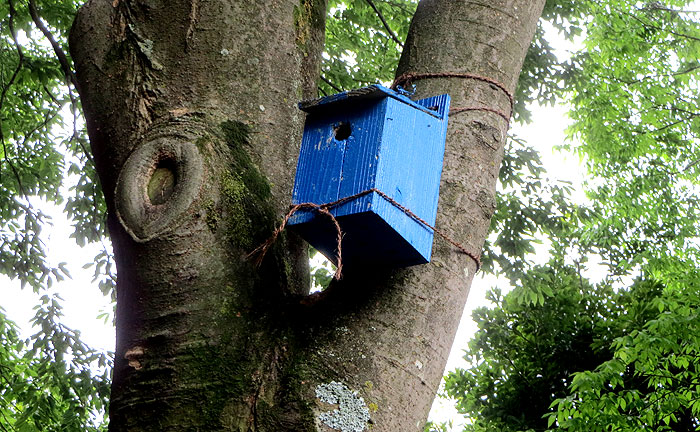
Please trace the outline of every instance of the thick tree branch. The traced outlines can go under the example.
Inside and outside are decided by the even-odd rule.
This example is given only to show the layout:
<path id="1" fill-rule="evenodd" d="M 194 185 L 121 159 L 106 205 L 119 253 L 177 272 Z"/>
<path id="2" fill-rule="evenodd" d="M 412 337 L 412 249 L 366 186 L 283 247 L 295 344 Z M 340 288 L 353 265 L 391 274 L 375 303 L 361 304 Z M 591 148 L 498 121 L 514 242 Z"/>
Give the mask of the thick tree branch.
<path id="1" fill-rule="evenodd" d="M 290 321 L 279 320 L 276 294 L 282 291 L 301 292 L 307 288 L 306 247 L 288 238 L 285 250 L 281 246 L 258 274 L 240 256 L 258 243 L 276 214 L 287 206 L 304 118 L 291 101 L 316 94 L 326 2 L 293 0 L 250 2 L 210 2 L 179 0 L 165 3 L 148 3 L 148 15 L 136 4 L 130 14 L 126 2 L 92 1 L 80 9 L 70 35 L 70 47 L 93 153 L 108 209 L 107 224 L 114 247 L 114 263 L 118 268 L 117 340 L 110 410 L 110 431 L 130 431 L 136 423 L 147 429 L 169 431 L 188 429 L 221 430 L 306 430 L 309 417 L 307 406 L 289 402 L 270 408 L 265 401 L 308 390 L 312 383 L 297 386 L 295 373 L 306 366 L 297 353 L 272 367 L 270 362 L 280 350 L 298 351 Z M 173 225 L 161 225 L 170 231 L 152 242 L 138 243 L 128 230 L 150 225 L 119 220 L 127 201 L 113 192 L 132 176 L 134 166 L 158 165 L 166 152 L 164 171 L 176 170 L 176 188 L 185 188 L 192 198 Z M 226 407 L 206 398 L 212 388 L 228 392 Z M 152 379 L 165 371 L 188 377 L 180 382 Z M 177 192 L 155 211 L 165 216 L 181 192 Z M 163 68 L 149 68 L 138 56 L 156 60 Z M 251 370 L 242 386 L 234 369 Z M 151 174 L 138 172 L 140 186 L 148 185 Z M 137 203 L 140 209 L 154 207 L 148 198 Z M 213 313 L 235 317 L 214 322 Z M 221 367 L 226 372 L 211 374 L 204 371 Z M 283 332 L 292 343 L 276 340 Z M 155 398 L 142 398 L 144 393 L 159 395 Z M 146 111 L 152 121 L 141 122 Z M 121 51 L 124 42 L 136 43 Z M 293 388 L 285 387 L 287 376 Z M 102 63 L 106 55 L 114 61 Z"/>
<path id="2" fill-rule="evenodd" d="M 403 44 L 392 30 L 388 24 L 380 10 L 377 7 L 372 0 L 365 0 L 375 12 L 381 21 L 388 33 L 392 40 L 393 40 L 403 48 Z"/>
<path id="3" fill-rule="evenodd" d="M 34 0 L 29 0 L 29 11 L 33 21 L 37 27 L 47 39 L 50 43 L 58 59 L 66 78 L 71 84 L 77 88 L 77 81 L 74 73 L 71 68 L 70 63 L 65 53 L 41 19 L 36 8 Z"/>

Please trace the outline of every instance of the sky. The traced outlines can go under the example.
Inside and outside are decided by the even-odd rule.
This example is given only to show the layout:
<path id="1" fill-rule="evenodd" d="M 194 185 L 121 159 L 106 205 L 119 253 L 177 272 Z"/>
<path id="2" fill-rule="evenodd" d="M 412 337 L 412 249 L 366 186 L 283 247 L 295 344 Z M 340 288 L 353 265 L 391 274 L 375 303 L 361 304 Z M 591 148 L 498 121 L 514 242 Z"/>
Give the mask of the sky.
<path id="1" fill-rule="evenodd" d="M 90 346 L 103 351 L 114 350 L 114 330 L 110 320 L 98 319 L 99 314 L 113 311 L 110 301 L 101 294 L 92 280 L 93 270 L 81 268 L 86 263 L 92 261 L 98 250 L 97 246 L 78 247 L 69 237 L 73 229 L 59 208 L 45 205 L 44 212 L 53 216 L 53 227 L 44 228 L 43 238 L 46 243 L 50 261 L 53 265 L 65 260 L 72 278 L 54 285 L 52 291 L 61 296 L 65 315 L 62 322 L 67 326 L 80 331 L 82 340 Z M 512 124 L 510 133 L 524 139 L 538 150 L 550 178 L 571 181 L 575 187 L 574 200 L 580 202 L 586 198 L 582 190 L 583 170 L 577 156 L 556 151 L 553 148 L 563 143 L 568 122 L 565 106 L 533 107 L 533 122 L 527 125 Z M 498 284 L 504 292 L 508 291 L 507 283 L 494 278 L 478 275 L 474 279 L 453 348 L 447 363 L 446 371 L 468 366 L 462 355 L 468 341 L 477 329 L 471 318 L 471 312 L 475 307 L 488 306 L 485 296 L 487 291 Z M 38 302 L 38 296 L 29 289 L 22 290 L 18 281 L 10 281 L 6 276 L 0 276 L 0 307 L 4 308 L 7 315 L 20 326 L 26 338 L 33 332 L 29 323 L 34 314 L 33 308 Z M 453 431 L 461 431 L 464 420 L 455 410 L 452 402 L 438 398 L 434 404 L 430 419 L 436 422 L 453 420 Z M 559 56 L 565 56 L 572 47 L 561 40 L 559 47 Z M 537 256 L 545 262 L 547 257 L 546 253 Z"/>

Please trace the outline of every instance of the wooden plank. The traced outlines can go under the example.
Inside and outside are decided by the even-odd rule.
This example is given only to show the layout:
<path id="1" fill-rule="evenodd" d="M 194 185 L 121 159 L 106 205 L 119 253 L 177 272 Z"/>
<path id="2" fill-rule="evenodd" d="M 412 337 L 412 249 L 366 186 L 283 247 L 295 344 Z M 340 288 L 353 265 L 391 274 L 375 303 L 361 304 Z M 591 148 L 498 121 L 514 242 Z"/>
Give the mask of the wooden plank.
<path id="1" fill-rule="evenodd" d="M 293 194 L 293 203 L 311 202 L 319 204 L 328 203 L 373 188 L 377 188 L 430 224 L 435 224 L 450 98 L 447 94 L 414 102 L 380 85 L 366 88 L 300 104 L 308 112 Z M 343 252 L 345 266 L 370 262 L 402 266 L 429 262 L 434 233 L 375 192 L 331 209 L 345 233 Z M 336 235 L 329 222 L 312 211 L 299 212 L 289 220 L 290 226 L 331 260 L 335 257 Z"/>

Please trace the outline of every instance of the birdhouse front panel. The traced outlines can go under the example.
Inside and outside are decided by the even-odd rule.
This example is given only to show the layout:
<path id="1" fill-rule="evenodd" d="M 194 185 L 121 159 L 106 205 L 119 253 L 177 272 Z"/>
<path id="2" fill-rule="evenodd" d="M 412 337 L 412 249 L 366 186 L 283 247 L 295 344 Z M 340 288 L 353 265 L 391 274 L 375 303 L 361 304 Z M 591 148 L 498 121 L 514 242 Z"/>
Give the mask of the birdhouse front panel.
<path id="1" fill-rule="evenodd" d="M 293 197 L 293 203 L 309 202 L 317 204 L 323 204 L 338 200 L 342 184 L 356 184 L 358 188 L 371 188 L 374 181 L 378 148 L 369 143 L 376 143 L 380 138 L 383 123 L 375 120 L 383 115 L 384 105 L 381 100 L 362 110 L 340 110 L 331 106 L 321 115 L 308 115 L 306 122 L 297 169 Z M 292 225 L 311 221 L 315 216 L 314 211 L 297 212 L 291 221 Z M 360 162 L 353 155 L 358 155 L 365 160 Z M 343 168 L 347 165 L 353 164 L 352 169 Z M 349 156 L 354 160 L 349 162 Z"/>
<path id="2" fill-rule="evenodd" d="M 308 113 L 294 187 L 293 204 L 308 202 L 325 204 L 375 188 L 431 225 L 435 223 L 450 96 L 443 95 L 415 102 L 381 86 L 372 87 L 300 104 Z M 402 266 L 429 262 L 432 245 L 433 231 L 418 222 L 380 194 L 373 192 L 331 208 L 343 231 L 342 255 L 344 266 L 370 262 Z M 331 260 L 335 262 L 336 236 L 331 221 L 312 210 L 296 212 L 289 222 L 290 226 Z"/>

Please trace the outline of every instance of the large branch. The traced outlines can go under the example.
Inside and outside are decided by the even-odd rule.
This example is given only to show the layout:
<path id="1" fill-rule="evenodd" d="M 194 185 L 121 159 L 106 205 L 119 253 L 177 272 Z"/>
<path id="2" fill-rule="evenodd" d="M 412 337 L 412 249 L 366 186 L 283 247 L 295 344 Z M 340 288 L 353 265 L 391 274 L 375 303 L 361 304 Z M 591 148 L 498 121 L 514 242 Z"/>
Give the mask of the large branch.
<path id="1" fill-rule="evenodd" d="M 286 367 L 279 358 L 281 331 L 268 330 L 280 315 L 265 309 L 267 303 L 277 304 L 292 293 L 308 289 L 307 248 L 287 237 L 258 271 L 243 256 L 261 242 L 288 205 L 303 120 L 295 101 L 315 96 L 326 8 L 325 0 L 216 1 L 178 0 L 163 2 L 89 0 L 80 11 L 71 32 L 70 43 L 95 161 L 108 208 L 108 222 L 117 268 L 117 342 L 110 412 L 110 431 L 251 430 L 286 430 L 262 424 L 278 420 L 265 392 L 283 391 L 281 382 L 265 382 L 274 364 Z M 287 404 L 288 417 L 293 417 L 295 406 Z"/>
<path id="2" fill-rule="evenodd" d="M 351 390 L 359 391 L 368 405 L 377 408 L 371 415 L 374 431 L 419 431 L 424 423 L 443 372 L 476 268 L 475 262 L 448 244 L 436 239 L 431 263 L 402 270 L 383 268 L 365 268 L 361 274 L 347 272 L 311 310 L 309 327 L 317 328 L 311 342 L 310 361 L 324 367 L 323 380 L 343 382 Z M 495 189 L 509 123 L 498 114 L 512 111 L 508 93 L 514 93 L 522 64 L 545 1 L 518 0 L 478 1 L 422 0 L 413 19 L 397 75 L 409 73 L 419 77 L 425 74 L 445 73 L 429 79 L 415 79 L 417 98 L 449 93 L 455 108 L 484 107 L 480 110 L 465 110 L 450 117 L 438 212 L 437 227 L 471 251 L 481 251 L 495 206 Z"/>

